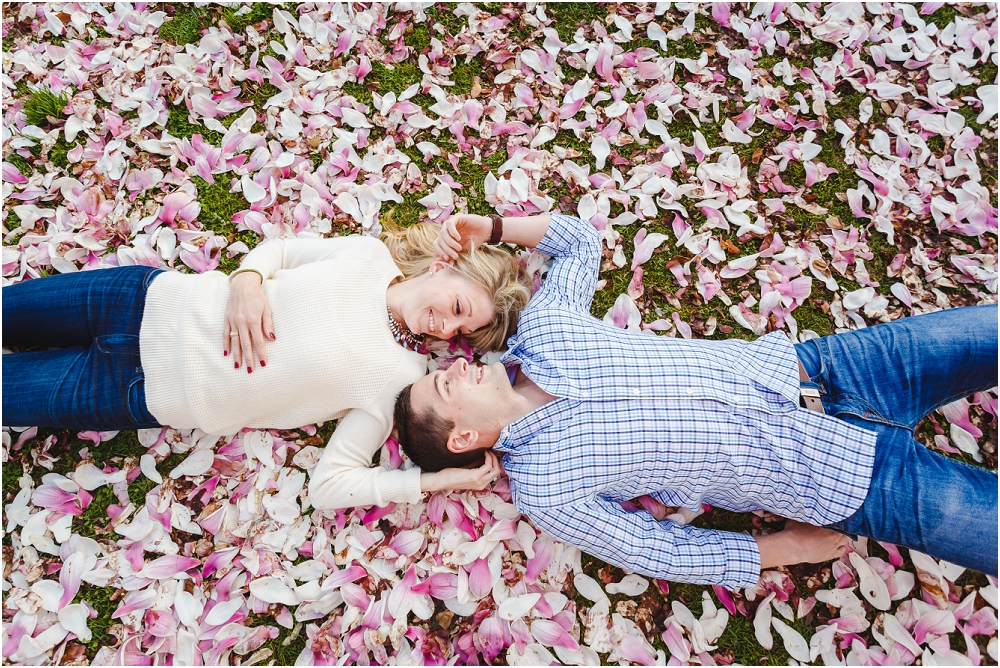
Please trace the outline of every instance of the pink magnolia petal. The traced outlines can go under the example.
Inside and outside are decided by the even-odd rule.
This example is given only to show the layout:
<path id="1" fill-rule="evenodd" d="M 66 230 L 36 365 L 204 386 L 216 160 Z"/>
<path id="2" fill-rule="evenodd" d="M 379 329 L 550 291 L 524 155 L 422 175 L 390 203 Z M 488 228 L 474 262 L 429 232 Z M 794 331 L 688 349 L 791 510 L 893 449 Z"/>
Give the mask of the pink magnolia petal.
<path id="1" fill-rule="evenodd" d="M 477 559 L 471 566 L 469 570 L 469 587 L 473 597 L 477 600 L 486 596 L 492 588 L 493 584 L 493 578 L 487 559 Z"/>
<path id="2" fill-rule="evenodd" d="M 535 556 L 527 561 L 525 575 L 525 579 L 529 582 L 535 582 L 540 574 L 547 569 L 551 562 L 554 554 L 554 546 L 551 538 L 543 534 L 535 542 L 533 546 Z"/>
<path id="3" fill-rule="evenodd" d="M 650 655 L 644 643 L 639 639 L 631 635 L 626 635 L 622 639 L 619 648 L 619 652 L 623 658 L 635 664 L 646 666 L 652 666 L 656 665 L 656 657 Z"/>
<path id="4" fill-rule="evenodd" d="M 86 558 L 84 554 L 80 552 L 75 552 L 64 561 L 60 569 L 59 582 L 65 590 L 59 602 L 59 607 L 62 608 L 71 603 L 79 590 L 84 572 Z"/>
<path id="5" fill-rule="evenodd" d="M 536 619 L 531 623 L 530 628 L 531 634 L 537 642 L 547 646 L 553 647 L 557 646 L 576 651 L 580 649 L 578 642 L 571 637 L 562 626 L 552 620 Z"/>
<path id="6" fill-rule="evenodd" d="M 404 556 L 410 556 L 417 552 L 424 544 L 424 535 L 417 531 L 409 530 L 400 532 L 390 541 L 389 546 L 392 549 L 398 554 Z"/>
<path id="7" fill-rule="evenodd" d="M 193 568 L 201 564 L 200 560 L 195 558 L 185 557 L 178 555 L 165 555 L 154 560 L 146 565 L 138 574 L 141 577 L 149 579 L 168 579 Z"/>
<path id="8" fill-rule="evenodd" d="M 325 588 L 335 588 L 341 585 L 349 582 L 353 582 L 366 576 L 367 574 L 364 568 L 357 566 L 353 566 L 335 572 L 326 579 L 323 584 Z"/>
<path id="9" fill-rule="evenodd" d="M 149 588 L 129 592 L 124 598 L 119 606 L 110 618 L 117 619 L 132 611 L 145 609 L 152 605 L 156 600 L 158 595 L 154 588 Z"/>
<path id="10" fill-rule="evenodd" d="M 411 566 L 407 571 L 401 582 L 394 586 L 388 597 L 387 606 L 387 612 L 394 619 L 400 619 L 406 616 L 411 610 L 415 595 L 412 590 L 413 587 L 416 583 L 416 572 L 415 568 Z"/>

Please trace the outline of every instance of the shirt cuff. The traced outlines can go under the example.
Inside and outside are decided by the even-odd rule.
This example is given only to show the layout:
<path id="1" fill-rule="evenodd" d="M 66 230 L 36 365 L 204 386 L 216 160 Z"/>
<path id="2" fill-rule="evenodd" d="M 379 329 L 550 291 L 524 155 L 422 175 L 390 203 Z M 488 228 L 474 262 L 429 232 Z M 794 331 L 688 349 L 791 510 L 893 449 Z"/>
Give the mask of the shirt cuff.
<path id="1" fill-rule="evenodd" d="M 723 540 L 726 560 L 724 579 L 720 584 L 730 590 L 752 588 L 756 586 L 760 578 L 760 555 L 758 546 L 753 537 L 746 534 L 727 532 Z"/>
<path id="2" fill-rule="evenodd" d="M 570 249 L 591 237 L 591 241 L 596 244 L 600 243 L 599 234 L 591 224 L 575 217 L 562 214 L 552 213 L 550 217 L 550 222 L 545 234 L 535 247 L 536 250 L 554 257 L 565 255 Z"/>

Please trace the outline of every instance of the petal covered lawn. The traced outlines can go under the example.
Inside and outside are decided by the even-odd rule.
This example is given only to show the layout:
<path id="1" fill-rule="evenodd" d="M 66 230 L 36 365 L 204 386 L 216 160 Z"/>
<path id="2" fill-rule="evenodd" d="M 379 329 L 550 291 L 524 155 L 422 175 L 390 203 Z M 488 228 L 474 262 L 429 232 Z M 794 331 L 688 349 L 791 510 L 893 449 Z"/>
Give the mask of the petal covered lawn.
<path id="1" fill-rule="evenodd" d="M 464 211 L 516 215 L 559 210 L 589 220 L 603 235 L 606 252 L 592 313 L 636 334 L 700 338 L 753 337 L 779 329 L 798 341 L 943 308 L 997 301 L 997 4 L 821 3 L 456 4 L 412 3 L 161 4 L 3 3 L 3 285 L 64 272 L 137 264 L 194 272 L 234 270 L 244 253 L 268 238 L 378 232 L 386 215 L 402 225 Z M 115 433 L 3 428 L 3 659 L 9 664 L 596 664 L 691 664 L 974 665 L 997 663 L 997 580 L 891 545 L 863 541 L 837 562 L 764 571 L 756 589 L 734 591 L 653 580 L 623 572 L 541 534 L 513 507 L 505 478 L 482 493 L 435 493 L 418 504 L 322 513 L 311 508 L 305 484 L 333 424 L 291 430 L 246 431 L 223 438 L 171 428 Z M 978 466 L 997 467 L 997 395 L 994 389 L 945 406 L 917 429 L 922 443 Z M 695 518 L 643 497 L 627 508 L 702 526 L 757 533 L 778 530 L 781 518 L 709 508 Z M 379 455 L 382 467 L 408 466 L 391 439 Z M 521 250 L 526 266 L 541 282 L 547 257 Z M 440 360 L 470 351 L 439 349 Z"/>

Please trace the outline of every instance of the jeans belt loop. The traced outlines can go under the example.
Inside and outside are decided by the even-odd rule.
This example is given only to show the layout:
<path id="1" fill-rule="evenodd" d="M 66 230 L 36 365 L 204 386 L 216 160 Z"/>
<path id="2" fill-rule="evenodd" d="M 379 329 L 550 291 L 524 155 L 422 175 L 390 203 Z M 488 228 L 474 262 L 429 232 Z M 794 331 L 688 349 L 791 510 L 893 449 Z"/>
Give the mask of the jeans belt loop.
<path id="1" fill-rule="evenodd" d="M 825 410 L 822 403 L 820 391 L 813 387 L 808 387 L 801 384 L 802 383 L 810 382 L 810 378 L 806 372 L 800 360 L 798 363 L 800 383 L 800 403 L 806 409 L 825 414 Z"/>

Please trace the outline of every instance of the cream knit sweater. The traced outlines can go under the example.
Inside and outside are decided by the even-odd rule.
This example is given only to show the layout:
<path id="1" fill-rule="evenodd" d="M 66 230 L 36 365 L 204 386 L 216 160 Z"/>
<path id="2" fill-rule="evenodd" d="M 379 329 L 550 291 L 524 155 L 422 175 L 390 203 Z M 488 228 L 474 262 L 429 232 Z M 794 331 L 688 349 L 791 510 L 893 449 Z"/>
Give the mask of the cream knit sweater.
<path id="1" fill-rule="evenodd" d="M 384 244 L 373 238 L 351 236 L 326 239 L 277 240 L 260 245 L 247 255 L 240 268 L 258 270 L 264 277 L 263 288 L 271 309 L 276 340 L 267 342 L 268 365 L 249 374 L 222 353 L 224 314 L 229 292 L 228 276 L 215 271 L 197 275 L 166 271 L 155 278 L 148 291 L 140 333 L 141 362 L 144 372 L 147 407 L 159 423 L 177 428 L 199 428 L 211 434 L 233 434 L 244 428 L 293 428 L 334 419 L 341 419 L 313 474 L 309 489 L 313 506 L 322 509 L 417 501 L 420 497 L 420 469 L 392 470 L 371 466 L 372 457 L 390 433 L 395 394 L 426 373 L 426 356 L 403 349 L 393 338 L 387 320 L 386 289 L 392 280 L 401 275 Z"/>

